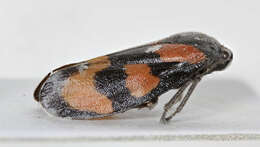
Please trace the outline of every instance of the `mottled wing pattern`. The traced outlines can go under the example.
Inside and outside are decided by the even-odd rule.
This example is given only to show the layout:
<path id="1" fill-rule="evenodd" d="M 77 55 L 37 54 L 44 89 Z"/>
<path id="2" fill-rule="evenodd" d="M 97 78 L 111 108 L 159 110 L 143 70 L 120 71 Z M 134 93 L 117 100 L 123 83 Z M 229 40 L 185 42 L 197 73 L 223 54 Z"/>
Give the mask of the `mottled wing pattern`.
<path id="1" fill-rule="evenodd" d="M 203 65 L 205 58 L 204 54 L 200 50 L 193 47 L 181 44 L 158 44 L 143 46 L 100 57 L 87 61 L 62 67 L 50 74 L 44 79 L 36 90 L 35 98 L 39 100 L 43 107 L 51 114 L 62 117 L 69 117 L 75 119 L 87 119 L 108 116 L 116 113 L 123 112 L 129 109 L 138 107 L 138 106 L 158 98 L 158 96 L 171 89 L 178 88 L 188 80 L 190 80 L 195 73 L 203 69 Z"/>

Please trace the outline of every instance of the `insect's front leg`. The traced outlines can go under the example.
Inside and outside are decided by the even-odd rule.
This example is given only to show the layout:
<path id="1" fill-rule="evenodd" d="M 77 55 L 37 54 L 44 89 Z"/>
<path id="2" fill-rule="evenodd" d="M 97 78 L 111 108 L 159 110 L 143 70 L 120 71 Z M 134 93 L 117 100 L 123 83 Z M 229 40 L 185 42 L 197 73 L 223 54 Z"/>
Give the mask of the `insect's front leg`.
<path id="1" fill-rule="evenodd" d="M 183 93 L 178 96 L 180 97 L 177 97 L 177 99 L 173 105 L 181 101 L 183 97 Z"/>
<path id="2" fill-rule="evenodd" d="M 178 99 L 181 99 L 182 94 L 187 87 L 189 86 L 190 82 L 188 82 L 184 84 L 177 92 L 170 100 L 169 102 L 165 104 L 164 109 L 164 111 L 162 115 L 160 120 L 162 123 L 166 123 L 167 122 L 166 117 L 167 112 L 169 111 L 172 106 L 176 103 Z"/>
<path id="3" fill-rule="evenodd" d="M 179 90 L 170 101 L 166 104 L 164 108 L 164 112 L 161 117 L 161 122 L 165 124 L 166 123 L 179 112 L 182 110 L 190 96 L 194 90 L 200 80 L 200 78 L 198 78 L 194 80 L 190 83 L 192 83 L 188 91 L 184 97 L 182 98 L 181 96 L 185 89 L 189 86 L 190 82 L 189 82 L 182 86 Z M 167 113 L 172 106 L 177 103 L 178 99 L 182 99 L 181 103 L 180 103 L 175 112 L 174 112 L 170 115 L 167 117 L 166 116 Z"/>

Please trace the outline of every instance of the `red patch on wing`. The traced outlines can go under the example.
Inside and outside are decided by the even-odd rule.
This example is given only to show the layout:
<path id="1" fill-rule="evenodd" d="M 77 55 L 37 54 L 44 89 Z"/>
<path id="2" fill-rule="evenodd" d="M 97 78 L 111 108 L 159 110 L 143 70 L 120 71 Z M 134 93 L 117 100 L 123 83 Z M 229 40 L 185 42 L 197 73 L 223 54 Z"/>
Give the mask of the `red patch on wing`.
<path id="1" fill-rule="evenodd" d="M 187 62 L 192 64 L 197 63 L 205 59 L 205 56 L 203 52 L 202 52 L 198 49 L 190 45 L 178 44 L 165 44 L 158 50 L 154 52 L 160 55 L 160 59 L 164 62 Z"/>
<path id="2" fill-rule="evenodd" d="M 125 66 L 127 76 L 126 81 L 126 86 L 130 91 L 131 95 L 135 96 L 136 97 L 141 97 L 146 95 L 147 94 L 159 84 L 160 79 L 157 77 L 152 75 L 150 67 L 146 64 L 129 64 Z"/>
<path id="3" fill-rule="evenodd" d="M 110 66 L 110 61 L 109 61 L 107 56 L 103 56 L 88 61 L 89 65 L 87 69 L 80 72 L 69 77 L 62 91 L 63 96 L 65 101 L 72 107 L 79 110 L 86 111 L 95 112 L 101 114 L 105 114 L 113 112 L 112 101 L 109 99 L 104 95 L 98 92 L 95 87 L 94 76 L 95 76 L 96 72 L 100 71 L 109 66 Z"/>

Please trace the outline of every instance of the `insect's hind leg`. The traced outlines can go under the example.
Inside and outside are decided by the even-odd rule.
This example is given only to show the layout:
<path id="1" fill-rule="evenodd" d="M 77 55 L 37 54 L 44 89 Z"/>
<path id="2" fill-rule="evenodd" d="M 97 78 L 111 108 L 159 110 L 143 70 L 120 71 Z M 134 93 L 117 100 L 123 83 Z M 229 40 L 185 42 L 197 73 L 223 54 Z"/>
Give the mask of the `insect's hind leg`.
<path id="1" fill-rule="evenodd" d="M 161 117 L 160 121 L 165 124 L 166 123 L 179 112 L 182 110 L 187 101 L 197 85 L 200 80 L 199 78 L 191 82 L 188 82 L 179 89 L 179 90 L 173 97 L 164 107 L 164 111 Z M 166 116 L 167 113 L 171 107 L 179 101 L 181 100 L 182 99 L 181 103 L 179 105 L 176 110 L 172 114 L 167 117 Z M 192 83 L 188 91 L 184 97 L 182 97 L 182 95 L 184 91 L 190 84 L 191 83 Z"/>
<path id="2" fill-rule="evenodd" d="M 158 101 L 158 97 L 153 97 L 155 98 L 152 98 L 149 102 L 142 104 L 136 107 L 140 109 L 145 108 L 149 108 L 150 111 L 152 109 L 157 105 Z"/>

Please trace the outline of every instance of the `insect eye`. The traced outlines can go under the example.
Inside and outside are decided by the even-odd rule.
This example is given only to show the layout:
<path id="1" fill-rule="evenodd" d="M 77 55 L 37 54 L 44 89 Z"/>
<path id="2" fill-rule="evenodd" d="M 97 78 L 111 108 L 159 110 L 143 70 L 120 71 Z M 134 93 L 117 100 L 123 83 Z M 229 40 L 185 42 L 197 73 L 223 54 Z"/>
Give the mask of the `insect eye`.
<path id="1" fill-rule="evenodd" d="M 226 59 L 229 57 L 229 53 L 226 51 L 224 51 L 223 54 L 223 58 Z"/>

